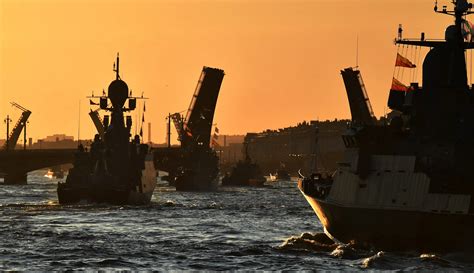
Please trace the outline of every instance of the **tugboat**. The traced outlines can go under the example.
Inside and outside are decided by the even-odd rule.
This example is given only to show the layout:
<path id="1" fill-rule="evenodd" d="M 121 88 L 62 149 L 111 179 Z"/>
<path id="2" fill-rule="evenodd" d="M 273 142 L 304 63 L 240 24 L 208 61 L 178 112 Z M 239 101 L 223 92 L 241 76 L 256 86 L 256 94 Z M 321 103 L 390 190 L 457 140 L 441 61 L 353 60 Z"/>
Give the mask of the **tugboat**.
<path id="1" fill-rule="evenodd" d="M 232 170 L 231 174 L 226 174 L 222 179 L 222 186 L 246 186 L 263 187 L 266 180 L 260 168 L 256 163 L 252 163 L 252 161 L 248 153 L 248 141 L 244 142 L 245 156 L 245 160 L 239 160 L 236 165 Z"/>
<path id="2" fill-rule="evenodd" d="M 60 204 L 72 204 L 82 201 L 98 203 L 125 204 L 146 204 L 150 202 L 156 183 L 156 172 L 153 160 L 153 155 L 147 145 L 140 142 L 140 138 L 137 134 L 132 141 L 131 137 L 132 116 L 126 116 L 124 121 L 124 113 L 135 110 L 137 98 L 129 96 L 129 90 L 127 84 L 119 77 L 119 59 L 117 55 L 116 68 L 114 64 L 114 72 L 116 72 L 116 79 L 108 86 L 108 95 L 90 98 L 100 98 L 100 108 L 110 112 L 111 120 L 109 125 L 109 115 L 104 116 L 103 127 L 103 139 L 98 133 L 95 137 L 88 152 L 81 143 L 76 152 L 72 170 L 70 169 L 65 183 L 58 183 L 58 198 Z M 128 99 L 128 107 L 123 106 Z M 109 99 L 112 105 L 109 106 Z"/>
<path id="3" fill-rule="evenodd" d="M 473 5 L 465 0 L 455 0 L 453 10 L 448 10 L 445 5 L 441 11 L 435 5 L 435 12 L 455 16 L 455 23 L 446 29 L 445 40 L 426 40 L 423 33 L 420 40 L 403 40 L 401 27 L 395 44 L 407 46 L 428 47 L 429 51 L 423 62 L 423 81 L 420 87 L 416 82 L 406 87 L 394 79 L 387 104 L 393 111 L 389 123 L 377 121 L 372 112 L 359 71 L 351 68 L 342 71 L 351 110 L 352 120 L 346 133 L 342 136 L 345 146 L 345 158 L 333 175 L 325 177 L 316 173 L 299 181 L 298 187 L 314 210 L 329 236 L 341 242 L 387 250 L 402 250 L 441 251 L 462 250 L 474 247 L 474 173 L 471 168 L 474 164 L 474 87 L 468 85 L 465 53 L 467 49 L 473 49 L 471 26 L 464 18 L 472 12 Z M 407 59 L 397 55 L 397 67 L 415 67 Z"/>

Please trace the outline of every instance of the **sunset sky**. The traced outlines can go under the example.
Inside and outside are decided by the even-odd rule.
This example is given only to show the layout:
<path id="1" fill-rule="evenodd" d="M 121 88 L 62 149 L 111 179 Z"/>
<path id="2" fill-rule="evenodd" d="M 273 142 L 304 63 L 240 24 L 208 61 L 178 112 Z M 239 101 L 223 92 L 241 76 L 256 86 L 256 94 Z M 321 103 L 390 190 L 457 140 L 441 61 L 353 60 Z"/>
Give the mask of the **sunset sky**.
<path id="1" fill-rule="evenodd" d="M 359 36 L 359 64 L 376 116 L 384 115 L 397 49 L 393 42 L 400 22 L 404 27 L 404 36 L 418 38 L 423 30 L 428 38 L 443 38 L 446 27 L 453 18 L 433 13 L 433 0 L 174 0 L 0 0 L 0 116 L 2 120 L 9 112 L 15 122 L 20 113 L 9 105 L 12 100 L 32 110 L 28 132 L 34 139 L 57 133 L 65 133 L 77 137 L 79 111 L 81 123 L 81 138 L 92 138 L 95 130 L 88 116 L 89 106 L 87 96 L 94 92 L 99 95 L 115 77 L 112 67 L 117 52 L 121 52 L 121 77 L 138 96 L 143 92 L 149 98 L 145 120 L 152 122 L 152 141 L 165 142 L 165 115 L 187 109 L 203 65 L 224 69 L 225 74 L 214 119 L 222 134 L 240 134 L 293 125 L 304 120 L 350 118 L 350 113 L 340 70 L 355 65 L 356 41 Z M 451 3 L 440 0 L 440 6 Z M 0 128 L 5 132 L 5 125 L 2 121 Z"/>

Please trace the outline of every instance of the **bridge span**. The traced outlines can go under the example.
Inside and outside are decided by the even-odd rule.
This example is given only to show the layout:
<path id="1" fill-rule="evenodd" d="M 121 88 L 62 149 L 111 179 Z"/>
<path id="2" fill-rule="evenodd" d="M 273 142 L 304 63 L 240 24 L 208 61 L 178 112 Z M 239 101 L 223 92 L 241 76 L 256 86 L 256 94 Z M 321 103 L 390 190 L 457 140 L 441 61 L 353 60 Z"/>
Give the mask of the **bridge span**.
<path id="1" fill-rule="evenodd" d="M 74 158 L 74 154 L 78 149 L 32 149 L 30 150 L 0 150 L 0 173 L 4 173 L 4 184 L 27 184 L 27 173 L 31 171 L 54 166 L 73 162 Z"/>

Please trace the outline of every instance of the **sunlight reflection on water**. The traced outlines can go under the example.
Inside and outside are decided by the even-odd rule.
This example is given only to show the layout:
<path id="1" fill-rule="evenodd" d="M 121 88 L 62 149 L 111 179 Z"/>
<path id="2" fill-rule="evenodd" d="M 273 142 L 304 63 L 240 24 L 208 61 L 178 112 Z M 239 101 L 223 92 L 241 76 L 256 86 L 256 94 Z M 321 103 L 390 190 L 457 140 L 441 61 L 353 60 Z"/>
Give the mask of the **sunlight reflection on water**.
<path id="1" fill-rule="evenodd" d="M 1 185 L 0 190 L 0 254 L 0 270 L 78 270 L 103 269 L 120 270 L 124 269 L 201 270 L 235 270 L 239 269 L 258 270 L 358 270 L 368 269 L 444 270 L 448 269 L 473 270 L 472 266 L 464 262 L 451 262 L 451 256 L 438 259 L 414 253 L 397 254 L 375 251 L 356 251 L 348 255 L 349 249 L 342 246 L 325 245 L 314 241 L 321 237 L 322 228 L 313 212 L 297 189 L 295 182 L 278 182 L 264 188 L 222 188 L 219 192 L 204 193 L 177 192 L 161 183 L 157 187 L 151 204 L 144 206 L 114 206 L 102 204 L 82 204 L 71 206 L 62 206 L 57 203 L 56 188 L 59 179 L 44 177 L 46 171 L 38 171 L 28 174 L 29 184 L 18 186 Z M 341 255 L 331 255 L 337 248 Z"/>

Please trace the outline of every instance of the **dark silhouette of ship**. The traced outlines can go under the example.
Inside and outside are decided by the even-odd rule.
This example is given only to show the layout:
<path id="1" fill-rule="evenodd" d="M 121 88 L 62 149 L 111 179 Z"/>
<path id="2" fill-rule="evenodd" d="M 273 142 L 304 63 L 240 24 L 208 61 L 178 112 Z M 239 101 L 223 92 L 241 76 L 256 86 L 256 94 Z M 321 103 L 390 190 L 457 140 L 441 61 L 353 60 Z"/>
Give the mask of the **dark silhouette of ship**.
<path id="1" fill-rule="evenodd" d="M 96 127 L 100 127 L 99 133 L 95 137 L 89 151 L 80 144 L 76 154 L 73 166 L 70 170 L 65 183 L 59 183 L 57 191 L 60 204 L 69 204 L 83 201 L 118 204 L 145 204 L 150 202 L 156 183 L 156 171 L 154 165 L 153 155 L 146 144 L 142 144 L 138 135 L 131 139 L 132 116 L 124 116 L 124 113 L 132 111 L 136 108 L 137 97 L 132 97 L 127 85 L 119 76 L 119 58 L 117 55 L 116 71 L 116 79 L 108 86 L 108 94 L 100 97 L 91 96 L 100 99 L 100 108 L 110 112 L 110 125 L 108 115 L 104 116 L 103 123 L 95 122 Z M 123 106 L 128 99 L 128 107 Z"/>
<path id="2" fill-rule="evenodd" d="M 342 137 L 346 147 L 344 160 L 340 162 L 338 170 L 330 177 L 316 173 L 299 181 L 299 187 L 319 218 L 327 233 L 339 241 L 384 249 L 448 250 L 474 247 L 474 173 L 472 169 L 474 162 L 474 87 L 468 85 L 465 55 L 467 49 L 473 49 L 471 26 L 463 17 L 472 13 L 472 4 L 464 0 L 453 1 L 454 10 L 448 10 L 445 5 L 441 11 L 435 6 L 435 12 L 455 16 L 455 23 L 446 29 L 445 40 L 425 40 L 423 33 L 420 40 L 403 40 L 401 27 L 396 43 L 400 45 L 431 48 L 423 61 L 423 81 L 421 87 L 416 83 L 403 87 L 394 79 L 387 104 L 392 110 L 389 123 L 377 121 L 373 115 L 360 73 L 357 69 L 348 68 L 342 71 L 352 115 L 352 121 L 347 131 Z M 415 67 L 405 61 L 404 67 Z"/>
<path id="3" fill-rule="evenodd" d="M 171 185 L 175 186 L 177 191 L 212 191 L 217 189 L 218 185 L 218 175 L 219 171 L 218 164 L 219 160 L 215 152 L 210 146 L 211 136 L 211 132 L 215 110 L 220 89 L 224 76 L 224 71 L 220 69 L 208 67 L 203 67 L 201 74 L 185 117 L 178 113 L 170 114 L 168 118 L 168 148 L 154 148 L 157 164 L 160 169 L 168 172 L 168 176 L 164 177 Z M 171 147 L 170 138 L 170 133 L 171 121 L 173 121 L 178 135 L 178 139 L 181 143 L 180 147 Z"/>
<path id="4" fill-rule="evenodd" d="M 291 179 L 291 177 L 287 170 L 285 168 L 281 168 L 276 171 L 276 179 L 282 181 L 290 181 Z"/>
<path id="5" fill-rule="evenodd" d="M 248 152 L 248 142 L 246 137 L 244 144 L 244 148 L 245 160 L 239 160 L 232 170 L 230 174 L 226 173 L 222 180 L 222 186 L 250 186 L 263 187 L 266 180 L 260 168 L 256 163 L 252 162 Z"/>

